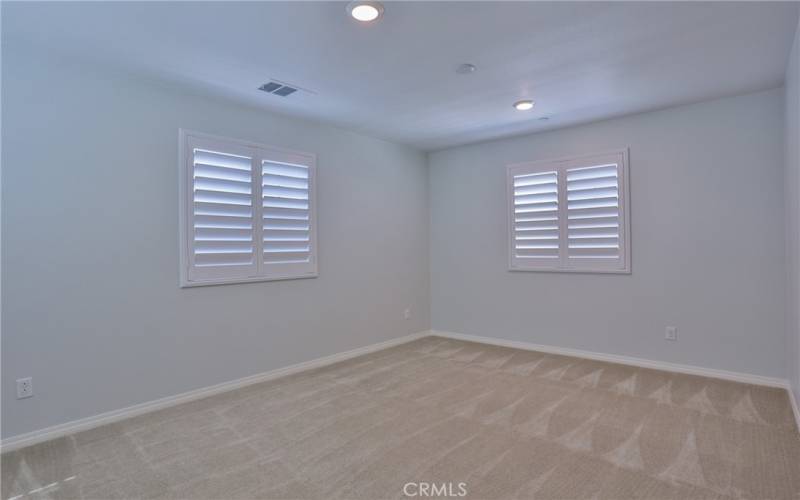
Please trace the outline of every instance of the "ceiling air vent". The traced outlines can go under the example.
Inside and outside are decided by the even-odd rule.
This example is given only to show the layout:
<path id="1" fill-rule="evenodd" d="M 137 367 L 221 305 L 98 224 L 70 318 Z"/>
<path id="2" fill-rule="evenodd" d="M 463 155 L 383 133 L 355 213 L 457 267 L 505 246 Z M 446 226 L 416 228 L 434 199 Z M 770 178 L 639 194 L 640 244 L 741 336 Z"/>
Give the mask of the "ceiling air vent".
<path id="1" fill-rule="evenodd" d="M 297 87 L 273 80 L 260 86 L 258 89 L 281 97 L 286 97 L 294 93 L 299 90 Z"/>

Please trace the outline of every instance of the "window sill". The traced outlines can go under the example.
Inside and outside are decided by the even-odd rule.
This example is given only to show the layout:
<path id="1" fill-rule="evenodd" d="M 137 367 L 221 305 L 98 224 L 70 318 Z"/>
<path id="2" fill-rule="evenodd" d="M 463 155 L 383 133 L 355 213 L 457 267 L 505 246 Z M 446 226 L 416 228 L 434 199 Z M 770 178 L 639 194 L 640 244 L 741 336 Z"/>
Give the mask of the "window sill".
<path id="1" fill-rule="evenodd" d="M 632 274 L 631 269 L 564 269 L 542 268 L 528 268 L 510 267 L 507 269 L 511 272 L 531 272 L 554 273 L 588 274 Z"/>
<path id="2" fill-rule="evenodd" d="M 319 273 L 315 272 L 310 274 L 300 275 L 275 276 L 267 277 L 237 278 L 226 280 L 189 281 L 181 279 L 180 288 L 188 288 L 208 286 L 228 285 L 237 284 L 276 281 L 296 280 L 301 279 L 317 278 Z"/>

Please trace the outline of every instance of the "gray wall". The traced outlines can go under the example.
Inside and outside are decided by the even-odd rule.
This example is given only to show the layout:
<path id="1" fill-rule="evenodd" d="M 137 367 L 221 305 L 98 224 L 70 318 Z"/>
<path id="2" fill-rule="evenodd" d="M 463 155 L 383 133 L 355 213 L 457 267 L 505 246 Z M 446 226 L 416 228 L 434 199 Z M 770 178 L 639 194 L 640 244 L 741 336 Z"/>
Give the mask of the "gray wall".
<path id="1" fill-rule="evenodd" d="M 783 90 L 775 90 L 626 117 L 572 128 L 444 150 L 429 156 L 432 328 L 440 330 L 652 359 L 785 378 L 783 148 Z M 632 275 L 621 275 L 508 272 L 507 265 L 505 166 L 510 163 L 603 151 L 630 146 L 632 245 Z M 664 341 L 664 327 L 678 326 L 678 342 Z"/>
<path id="2" fill-rule="evenodd" d="M 2 437 L 10 436 L 386 340 L 429 328 L 427 168 L 425 156 L 415 150 L 325 126 L 279 116 L 141 81 L 135 77 L 51 60 L 4 42 L 2 64 L 2 165 L 3 300 L 2 309 Z M 179 127 L 316 153 L 318 157 L 319 278 L 314 279 L 182 289 L 178 288 L 178 223 L 177 148 Z M 35 397 L 15 400 L 15 378 L 33 376 Z M 404 308 L 412 307 L 412 319 L 403 320 Z"/>
<path id="3" fill-rule="evenodd" d="M 785 94 L 785 167 L 787 270 L 787 342 L 788 376 L 795 394 L 795 398 L 800 405 L 800 123 L 800 24 L 799 24 L 786 73 Z"/>

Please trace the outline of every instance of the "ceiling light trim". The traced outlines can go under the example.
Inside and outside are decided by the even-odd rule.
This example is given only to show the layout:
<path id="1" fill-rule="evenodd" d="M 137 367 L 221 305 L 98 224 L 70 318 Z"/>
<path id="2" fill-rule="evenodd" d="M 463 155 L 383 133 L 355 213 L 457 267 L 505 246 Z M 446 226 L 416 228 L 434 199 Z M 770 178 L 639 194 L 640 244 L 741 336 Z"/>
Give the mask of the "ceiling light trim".
<path id="1" fill-rule="evenodd" d="M 380 2 L 372 0 L 355 0 L 347 4 L 346 11 L 349 17 L 360 23 L 370 23 L 375 22 L 381 19 L 384 13 L 384 7 Z"/>
<path id="2" fill-rule="evenodd" d="M 525 100 L 520 100 L 514 103 L 513 106 L 516 110 L 521 111 L 527 111 L 533 109 L 534 105 L 534 101 L 529 99 L 523 99 Z"/>

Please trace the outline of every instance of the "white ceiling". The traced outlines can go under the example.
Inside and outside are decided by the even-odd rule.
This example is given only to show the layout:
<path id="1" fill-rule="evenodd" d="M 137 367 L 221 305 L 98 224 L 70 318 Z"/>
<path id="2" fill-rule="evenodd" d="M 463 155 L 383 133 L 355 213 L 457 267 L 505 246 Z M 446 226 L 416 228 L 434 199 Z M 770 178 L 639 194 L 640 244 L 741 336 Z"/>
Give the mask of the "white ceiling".
<path id="1" fill-rule="evenodd" d="M 345 16 L 345 2 L 271 2 L 3 3 L 3 41 L 16 40 L 183 84 L 279 112 L 311 118 L 427 150 L 558 127 L 728 95 L 780 86 L 797 22 L 798 3 L 712 3 L 386 2 L 385 17 L 373 25 L 360 25 Z M 316 92 L 281 98 L 258 91 L 256 87 L 271 78 L 287 81 Z M 515 112 L 511 103 L 521 98 L 534 98 L 537 106 L 530 112 Z M 455 74 L 457 64 L 473 62 L 479 69 L 471 75 Z"/>

